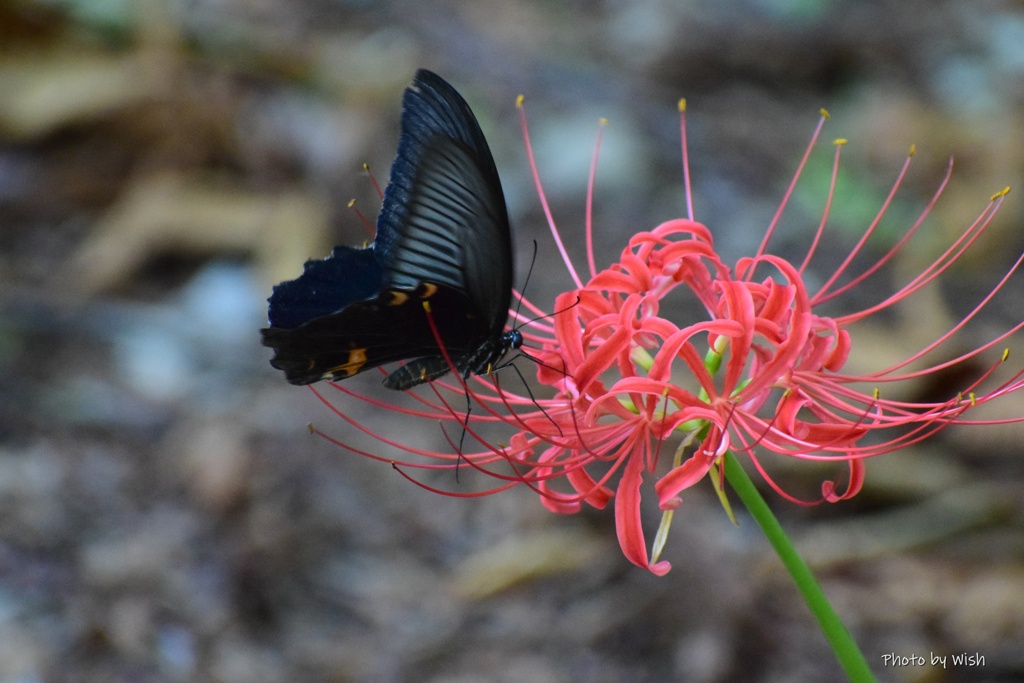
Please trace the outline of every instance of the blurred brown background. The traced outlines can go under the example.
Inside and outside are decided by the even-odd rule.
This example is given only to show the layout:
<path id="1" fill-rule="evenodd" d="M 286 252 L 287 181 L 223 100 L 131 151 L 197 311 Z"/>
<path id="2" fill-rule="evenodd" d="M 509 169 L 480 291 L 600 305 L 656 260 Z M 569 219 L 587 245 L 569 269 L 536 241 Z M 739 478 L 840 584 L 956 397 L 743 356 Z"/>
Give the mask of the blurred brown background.
<path id="1" fill-rule="evenodd" d="M 773 246 L 798 255 L 820 216 L 834 137 L 850 138 L 829 244 L 851 245 L 876 211 L 911 143 L 919 145 L 913 171 L 870 254 L 881 255 L 924 205 L 954 155 L 955 176 L 922 241 L 846 306 L 876 301 L 927 263 L 1006 184 L 1019 187 L 1023 165 L 1024 15 L 1019 2 L 744 0 L 704 3 L 663 0 L 448 0 L 6 0 L 0 3 L 0 670 L 2 682 L 101 681 L 424 681 L 452 683 L 483 681 L 831 681 L 842 675 L 790 582 L 750 521 L 731 527 L 706 484 L 687 492 L 666 552 L 675 569 L 660 580 L 628 564 L 617 550 L 611 509 L 556 518 L 526 489 L 469 501 L 429 495 L 391 471 L 307 435 L 306 422 L 355 440 L 307 390 L 286 385 L 257 341 L 271 284 L 298 274 L 303 260 L 367 238 L 348 201 L 373 218 L 378 203 L 362 162 L 384 183 L 396 144 L 400 96 L 417 66 L 438 70 L 470 100 L 492 145 L 512 212 L 521 286 L 531 238 L 542 245 L 528 296 L 545 306 L 569 281 L 553 259 L 525 160 L 513 100 L 524 93 L 541 171 L 562 230 L 579 257 L 585 182 L 598 117 L 609 117 L 599 171 L 596 214 L 602 264 L 618 252 L 632 233 L 683 213 L 676 100 L 687 96 L 696 210 L 731 260 L 755 249 L 823 106 L 833 118 Z M 1011 681 L 1024 679 L 1024 468 L 1019 427 L 950 431 L 926 444 L 871 462 L 864 494 L 848 504 L 801 509 L 767 493 L 883 681 Z M 1023 249 L 1020 196 L 1012 193 L 992 232 L 935 291 L 860 328 L 856 362 L 903 357 L 963 315 Z M 951 358 L 1024 318 L 1020 279 L 946 354 Z M 983 654 L 984 668 L 882 667 L 882 654 L 949 655 Z M 826 472 L 775 462 L 778 478 L 796 489 L 811 490 Z M 947 377 L 907 389 L 911 396 L 949 398 L 966 379 Z M 819 260 L 820 278 L 846 251 L 838 249 Z M 999 407 L 1005 416 L 1024 413 L 1015 396 Z M 378 381 L 370 375 L 350 381 L 365 389 Z M 354 405 L 362 420 L 387 419 Z M 418 423 L 425 443 L 444 443 Z M 1010 364 L 1024 361 L 1016 339 Z"/>

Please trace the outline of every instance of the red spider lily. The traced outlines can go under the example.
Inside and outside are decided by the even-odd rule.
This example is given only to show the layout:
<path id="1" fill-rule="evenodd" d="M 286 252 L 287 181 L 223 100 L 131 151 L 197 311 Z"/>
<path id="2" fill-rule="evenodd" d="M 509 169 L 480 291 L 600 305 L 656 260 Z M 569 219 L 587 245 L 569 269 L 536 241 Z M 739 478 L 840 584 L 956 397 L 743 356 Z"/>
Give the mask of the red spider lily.
<path id="1" fill-rule="evenodd" d="M 420 485 L 439 491 L 409 473 L 413 468 L 450 470 L 459 466 L 493 477 L 499 483 L 485 490 L 440 492 L 460 496 L 483 495 L 524 483 L 536 491 L 545 506 L 558 513 L 576 513 L 584 503 L 601 509 L 614 497 L 617 536 L 628 560 L 661 576 L 671 565 L 658 559 L 664 532 L 682 492 L 716 468 L 726 451 L 745 454 L 768 483 L 786 499 L 803 504 L 842 500 L 858 493 L 864 480 L 864 459 L 916 443 L 953 424 L 994 424 L 996 420 L 968 419 L 969 411 L 1024 386 L 1024 370 L 982 390 L 1006 355 L 944 402 L 910 402 L 885 398 L 884 385 L 918 378 L 967 362 L 999 346 L 1024 323 L 951 360 L 912 370 L 925 356 L 951 340 L 999 292 L 1024 259 L 1020 258 L 968 315 L 926 347 L 895 364 L 864 375 L 843 372 L 852 345 L 850 325 L 908 298 L 943 275 L 984 233 L 1004 200 L 1007 190 L 997 193 L 971 224 L 928 267 L 886 299 L 845 315 L 828 317 L 819 312 L 822 303 L 849 293 L 903 249 L 931 211 L 950 178 L 951 166 L 928 205 L 891 250 L 862 273 L 850 275 L 851 265 L 875 230 L 907 173 L 913 148 L 876 217 L 835 273 L 815 292 L 809 291 L 803 275 L 823 237 L 845 140 L 837 140 L 826 208 L 806 256 L 800 266 L 767 252 L 767 246 L 828 115 L 824 112 L 758 251 L 729 267 L 716 252 L 710 230 L 693 219 L 686 144 L 685 107 L 679 104 L 688 218 L 669 221 L 633 237 L 616 263 L 598 272 L 593 257 L 591 208 L 600 131 L 588 183 L 586 234 L 589 280 L 582 281 L 566 252 L 542 190 L 523 112 L 519 107 L 531 170 L 553 236 L 576 287 L 555 299 L 555 316 L 531 322 L 516 313 L 537 368 L 537 379 L 555 392 L 549 399 L 515 394 L 502 387 L 496 374 L 469 383 L 433 382 L 431 398 L 410 393 L 411 406 L 365 397 L 334 383 L 331 387 L 381 408 L 466 430 L 468 449 L 460 453 L 451 429 L 446 429 L 450 451 L 422 450 L 370 430 L 318 393 L 341 418 L 404 455 L 383 457 L 331 440 L 364 455 L 389 462 Z M 760 457 L 768 452 L 809 460 L 840 461 L 848 466 L 848 482 L 842 487 L 825 480 L 819 500 L 803 501 L 785 492 L 767 473 Z M 653 553 L 649 555 L 639 512 L 644 473 L 655 478 L 654 490 L 665 516 Z M 661 314 L 662 303 L 681 286 L 698 300 L 707 316 L 683 326 Z M 466 420 L 465 395 L 481 407 Z M 529 314 L 543 316 L 545 311 L 524 299 Z M 505 436 L 493 437 L 494 426 L 504 426 Z M 672 455 L 670 464 L 661 464 L 663 453 Z M 720 486 L 720 468 L 711 480 Z"/>

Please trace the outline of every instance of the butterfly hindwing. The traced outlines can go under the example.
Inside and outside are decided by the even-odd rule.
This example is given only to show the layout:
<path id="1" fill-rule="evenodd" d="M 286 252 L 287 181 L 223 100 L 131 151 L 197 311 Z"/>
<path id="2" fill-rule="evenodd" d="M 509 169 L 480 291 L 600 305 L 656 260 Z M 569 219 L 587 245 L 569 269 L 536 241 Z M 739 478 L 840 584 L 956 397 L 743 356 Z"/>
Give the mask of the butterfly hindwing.
<path id="1" fill-rule="evenodd" d="M 480 320 L 465 315 L 462 295 L 449 287 L 425 284 L 412 291 L 386 290 L 373 299 L 352 304 L 338 312 L 312 320 L 296 329 L 269 328 L 263 331 L 264 343 L 278 350 L 271 364 L 284 372 L 288 381 L 294 384 L 307 384 L 325 379 L 338 380 L 384 364 L 410 358 L 435 357 L 439 349 L 424 306 L 428 305 L 438 334 L 445 342 L 445 348 L 453 359 L 472 352 L 477 340 L 485 331 Z M 435 374 L 422 382 L 440 375 Z"/>
<path id="2" fill-rule="evenodd" d="M 263 344 L 276 349 L 271 365 L 284 371 L 289 382 L 303 385 L 323 379 L 341 379 L 385 363 L 409 360 L 385 380 L 385 386 L 402 390 L 445 374 L 449 368 L 437 340 L 439 336 L 452 362 L 464 376 L 487 367 L 511 346 L 503 332 L 511 297 L 512 277 L 512 248 L 506 206 L 495 164 L 475 117 L 458 92 L 436 74 L 421 70 L 403 96 L 402 133 L 378 220 L 376 240 L 367 248 L 338 247 L 325 260 L 308 262 L 300 278 L 276 286 L 269 301 L 270 328 L 263 330 Z M 437 333 L 430 325 L 424 304 L 428 304 Z"/>
<path id="3" fill-rule="evenodd" d="M 376 297 L 384 285 L 384 273 L 371 248 L 359 248 L 339 246 L 325 259 L 308 261 L 300 278 L 280 283 L 273 288 L 268 314 L 271 328 L 292 329 L 313 320 L 339 311 L 353 303 Z"/>

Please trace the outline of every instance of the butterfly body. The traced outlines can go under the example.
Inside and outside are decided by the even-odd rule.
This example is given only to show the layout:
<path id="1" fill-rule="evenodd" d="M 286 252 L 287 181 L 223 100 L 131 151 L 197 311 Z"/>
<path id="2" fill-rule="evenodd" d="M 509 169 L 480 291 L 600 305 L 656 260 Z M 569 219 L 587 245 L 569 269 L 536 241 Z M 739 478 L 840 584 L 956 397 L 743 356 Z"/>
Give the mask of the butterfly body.
<path id="1" fill-rule="evenodd" d="M 402 136 L 378 220 L 376 240 L 368 247 L 337 247 L 325 260 L 308 261 L 300 278 L 276 285 L 269 300 L 269 327 L 262 330 L 263 344 L 276 350 L 271 365 L 285 372 L 286 379 L 293 384 L 342 379 L 389 362 L 409 361 L 385 377 L 384 386 L 402 390 L 445 375 L 453 365 L 462 377 L 489 372 L 509 350 L 523 344 L 519 331 L 504 332 L 512 290 L 512 244 L 506 206 L 495 164 L 475 117 L 461 96 L 438 75 L 421 70 L 403 97 Z"/>

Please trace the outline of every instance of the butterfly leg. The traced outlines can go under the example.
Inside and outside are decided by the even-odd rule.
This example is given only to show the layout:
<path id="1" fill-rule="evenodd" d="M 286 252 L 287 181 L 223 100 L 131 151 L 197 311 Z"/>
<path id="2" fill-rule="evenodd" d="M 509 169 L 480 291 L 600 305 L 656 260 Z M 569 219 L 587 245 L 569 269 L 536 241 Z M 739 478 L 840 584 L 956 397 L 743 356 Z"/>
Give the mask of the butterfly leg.
<path id="1" fill-rule="evenodd" d="M 458 482 L 459 470 L 459 466 L 462 458 L 464 442 L 466 436 L 471 410 L 471 399 L 468 386 L 464 385 L 464 393 L 466 401 L 466 410 L 464 415 L 464 419 L 462 423 L 462 429 L 457 452 L 458 457 L 455 470 L 456 478 L 456 482 Z"/>
<path id="2" fill-rule="evenodd" d="M 560 426 L 537 401 L 531 389 L 524 376 L 514 362 L 518 357 L 524 357 L 536 363 L 549 367 L 532 356 L 521 351 L 512 358 L 493 369 L 493 376 L 496 387 L 500 390 L 497 377 L 497 371 L 510 367 L 514 370 L 532 402 L 552 425 L 558 430 L 560 438 L 564 436 Z"/>

